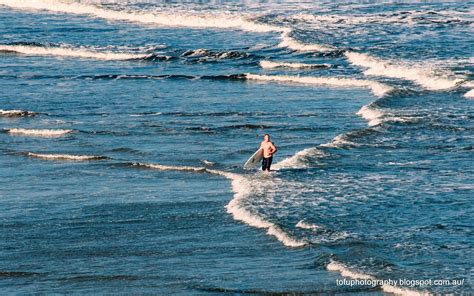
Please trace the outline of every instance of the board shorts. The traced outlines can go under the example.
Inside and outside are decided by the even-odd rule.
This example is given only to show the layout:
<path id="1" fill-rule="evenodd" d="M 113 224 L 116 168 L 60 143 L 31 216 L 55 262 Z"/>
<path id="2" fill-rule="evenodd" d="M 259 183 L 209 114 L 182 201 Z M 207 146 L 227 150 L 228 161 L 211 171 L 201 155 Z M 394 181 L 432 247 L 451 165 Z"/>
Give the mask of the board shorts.
<path id="1" fill-rule="evenodd" d="M 270 167 L 272 163 L 273 157 L 274 156 L 271 156 L 267 158 L 264 157 L 262 161 L 262 170 L 270 170 Z"/>

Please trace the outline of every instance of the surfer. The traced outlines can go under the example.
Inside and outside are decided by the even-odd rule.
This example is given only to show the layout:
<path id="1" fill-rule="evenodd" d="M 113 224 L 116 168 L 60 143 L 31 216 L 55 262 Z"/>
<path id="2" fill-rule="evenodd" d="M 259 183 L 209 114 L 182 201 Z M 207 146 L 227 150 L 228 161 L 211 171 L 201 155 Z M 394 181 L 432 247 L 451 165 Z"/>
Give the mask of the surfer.
<path id="1" fill-rule="evenodd" d="M 265 139 L 261 142 L 260 148 L 263 150 L 262 169 L 264 171 L 269 172 L 271 164 L 272 164 L 273 156 L 277 151 L 277 149 L 275 145 L 270 141 L 270 136 L 269 134 L 265 134 L 263 138 Z"/>

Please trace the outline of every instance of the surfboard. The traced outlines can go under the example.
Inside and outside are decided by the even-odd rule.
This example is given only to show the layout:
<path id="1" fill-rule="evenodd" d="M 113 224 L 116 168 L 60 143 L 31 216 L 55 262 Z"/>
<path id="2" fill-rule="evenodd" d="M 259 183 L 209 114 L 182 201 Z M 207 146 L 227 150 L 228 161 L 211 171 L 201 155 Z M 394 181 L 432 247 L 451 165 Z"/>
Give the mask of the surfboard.
<path id="1" fill-rule="evenodd" d="M 255 168 L 253 167 L 257 166 L 262 159 L 263 157 L 263 149 L 260 148 L 246 161 L 243 167 L 246 169 Z"/>

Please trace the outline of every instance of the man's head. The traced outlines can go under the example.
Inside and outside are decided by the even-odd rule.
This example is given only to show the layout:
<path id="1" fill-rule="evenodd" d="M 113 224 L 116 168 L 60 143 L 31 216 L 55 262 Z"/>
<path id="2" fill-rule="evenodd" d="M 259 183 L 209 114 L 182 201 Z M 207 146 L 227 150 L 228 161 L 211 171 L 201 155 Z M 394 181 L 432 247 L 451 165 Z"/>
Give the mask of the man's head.
<path id="1" fill-rule="evenodd" d="M 263 138 L 264 138 L 265 141 L 270 141 L 270 135 L 268 134 L 264 134 Z"/>

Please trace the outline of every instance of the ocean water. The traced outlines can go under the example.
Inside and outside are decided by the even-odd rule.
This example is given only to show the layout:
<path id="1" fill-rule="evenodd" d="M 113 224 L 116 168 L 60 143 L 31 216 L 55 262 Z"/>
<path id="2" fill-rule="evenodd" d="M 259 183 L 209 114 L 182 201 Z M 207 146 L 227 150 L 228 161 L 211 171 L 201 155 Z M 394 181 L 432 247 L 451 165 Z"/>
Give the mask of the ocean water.
<path id="1" fill-rule="evenodd" d="M 468 2 L 405 3 L 377 2 L 209 2 L 0 0 L 0 291 L 4 294 L 58 293 L 207 294 L 356 294 L 474 294 L 473 286 L 474 100 L 474 7 Z M 244 161 L 256 150 L 263 134 L 268 132 L 279 149 L 270 175 L 241 168 Z M 341 280 L 410 280 L 402 284 L 341 285 Z M 434 280 L 451 280 L 440 284 Z"/>

